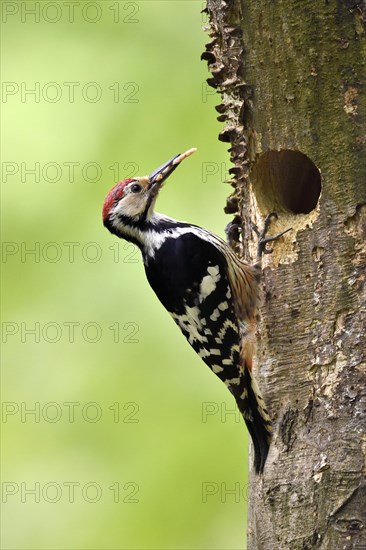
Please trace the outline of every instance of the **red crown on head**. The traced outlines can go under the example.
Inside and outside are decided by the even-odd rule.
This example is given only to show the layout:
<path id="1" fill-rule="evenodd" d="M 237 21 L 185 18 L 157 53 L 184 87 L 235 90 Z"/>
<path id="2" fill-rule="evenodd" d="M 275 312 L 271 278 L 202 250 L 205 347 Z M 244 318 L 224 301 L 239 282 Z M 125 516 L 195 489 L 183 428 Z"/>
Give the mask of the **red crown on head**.
<path id="1" fill-rule="evenodd" d="M 103 221 L 105 221 L 115 201 L 116 201 L 122 198 L 125 186 L 134 180 L 132 179 L 126 179 L 125 181 L 119 182 L 110 190 L 105 199 L 103 205 L 103 209 L 102 213 Z"/>

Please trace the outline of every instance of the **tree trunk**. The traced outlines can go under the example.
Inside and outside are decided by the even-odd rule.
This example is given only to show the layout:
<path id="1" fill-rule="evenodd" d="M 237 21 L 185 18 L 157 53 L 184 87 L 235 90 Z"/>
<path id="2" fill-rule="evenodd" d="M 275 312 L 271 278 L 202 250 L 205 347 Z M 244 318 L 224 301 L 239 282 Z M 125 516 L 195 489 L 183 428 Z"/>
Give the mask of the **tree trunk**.
<path id="1" fill-rule="evenodd" d="M 230 144 L 234 192 L 225 208 L 243 228 L 236 236 L 235 250 L 248 260 L 255 257 L 255 238 L 249 220 L 261 225 L 266 214 L 275 210 L 280 218 L 270 228 L 276 233 L 292 226 L 292 231 L 273 244 L 274 252 L 263 260 L 263 295 L 257 333 L 256 375 L 274 422 L 274 437 L 263 476 L 250 475 L 248 550 L 320 549 L 366 549 L 366 346 L 365 342 L 366 216 L 366 77 L 365 2 L 341 0 L 240 0 L 208 0 L 209 31 L 213 40 L 204 55 L 213 76 L 207 81 L 222 94 L 222 104 L 218 106 L 219 120 L 227 124 L 218 138 Z"/>

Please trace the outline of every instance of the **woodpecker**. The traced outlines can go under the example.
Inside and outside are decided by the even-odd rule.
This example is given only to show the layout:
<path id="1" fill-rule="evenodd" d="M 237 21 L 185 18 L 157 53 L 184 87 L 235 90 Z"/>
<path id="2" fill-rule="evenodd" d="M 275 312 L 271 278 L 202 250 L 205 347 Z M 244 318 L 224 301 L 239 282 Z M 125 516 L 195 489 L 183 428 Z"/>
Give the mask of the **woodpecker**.
<path id="1" fill-rule="evenodd" d="M 271 420 L 252 372 L 252 361 L 255 339 L 254 334 L 259 292 L 262 253 L 269 253 L 265 245 L 285 232 L 266 238 L 270 220 L 276 214 L 270 214 L 266 219 L 263 232 L 259 235 L 258 260 L 254 266 L 240 260 L 224 240 L 201 227 L 177 220 L 155 212 L 154 207 L 160 190 L 169 176 L 185 158 L 189 157 L 197 149 L 190 149 L 184 153 L 176 155 L 148 176 L 127 179 L 116 184 L 105 197 L 102 214 L 104 226 L 113 234 L 136 245 L 140 249 L 148 282 L 160 301 L 170 314 L 196 353 L 225 384 L 233 395 L 246 424 L 254 446 L 254 466 L 257 473 L 262 473 L 268 453 L 272 433 Z"/>

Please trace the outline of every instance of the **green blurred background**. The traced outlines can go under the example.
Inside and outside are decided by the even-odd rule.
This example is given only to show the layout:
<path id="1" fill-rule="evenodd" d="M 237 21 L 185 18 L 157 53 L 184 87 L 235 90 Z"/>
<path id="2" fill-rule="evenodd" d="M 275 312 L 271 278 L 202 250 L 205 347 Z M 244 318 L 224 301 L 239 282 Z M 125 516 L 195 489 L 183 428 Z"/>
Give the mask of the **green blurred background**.
<path id="1" fill-rule="evenodd" d="M 148 173 L 175 154 L 194 146 L 199 150 L 176 171 L 158 200 L 158 211 L 201 225 L 221 235 L 229 219 L 222 211 L 230 188 L 223 184 L 229 164 L 226 147 L 216 139 L 220 128 L 214 107 L 220 100 L 204 82 L 209 75 L 200 55 L 209 39 L 201 27 L 205 24 L 202 1 L 174 1 L 104 2 L 2 2 L 2 170 L 2 286 L 2 429 L 3 549 L 233 549 L 245 547 L 247 472 L 247 436 L 243 421 L 233 413 L 234 403 L 226 389 L 195 354 L 148 286 L 138 252 L 109 234 L 101 224 L 101 208 L 105 194 L 118 179 Z"/>

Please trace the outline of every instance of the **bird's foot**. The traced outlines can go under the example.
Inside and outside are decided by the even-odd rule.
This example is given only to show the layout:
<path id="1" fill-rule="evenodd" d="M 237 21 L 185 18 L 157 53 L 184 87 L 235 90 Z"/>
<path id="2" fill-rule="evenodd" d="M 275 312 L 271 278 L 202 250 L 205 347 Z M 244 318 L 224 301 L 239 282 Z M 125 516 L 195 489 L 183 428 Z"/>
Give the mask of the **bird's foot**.
<path id="1" fill-rule="evenodd" d="M 260 232 L 255 224 L 252 224 L 254 231 L 258 237 L 257 257 L 257 261 L 260 262 L 263 254 L 270 254 L 273 252 L 273 248 L 266 248 L 267 243 L 271 242 L 277 239 L 285 234 L 293 228 L 290 228 L 286 230 L 269 237 L 266 236 L 271 222 L 272 218 L 278 219 L 277 213 L 273 212 L 265 217 L 264 225 L 262 231 Z"/>
<path id="2" fill-rule="evenodd" d="M 241 220 L 242 219 L 237 216 L 232 220 L 233 221 L 228 223 L 225 229 L 225 231 L 227 242 L 230 247 L 235 248 L 235 245 L 240 242 L 240 237 L 242 230 L 242 225 Z"/>

